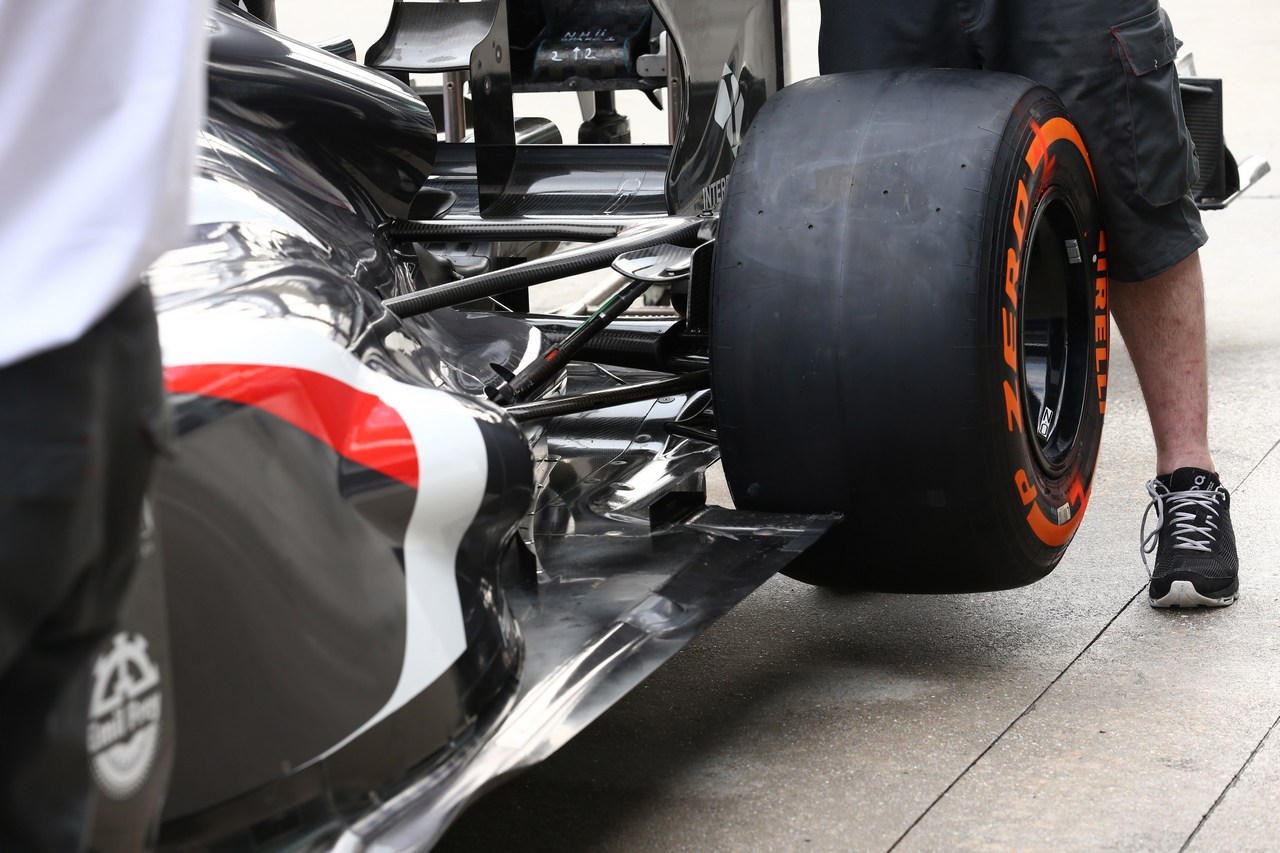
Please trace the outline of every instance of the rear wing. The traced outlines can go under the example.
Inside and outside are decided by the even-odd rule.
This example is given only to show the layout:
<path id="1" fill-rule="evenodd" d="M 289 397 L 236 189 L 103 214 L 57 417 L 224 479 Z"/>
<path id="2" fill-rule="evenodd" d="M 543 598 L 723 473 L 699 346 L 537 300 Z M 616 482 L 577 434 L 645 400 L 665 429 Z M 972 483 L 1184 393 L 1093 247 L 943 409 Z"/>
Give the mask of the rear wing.
<path id="1" fill-rule="evenodd" d="M 1177 65 L 1181 82 L 1181 96 L 1185 119 L 1199 159 L 1200 175 L 1192 190 L 1193 199 L 1201 210 L 1223 209 L 1270 171 L 1269 162 L 1262 156 L 1254 155 L 1238 161 L 1226 145 L 1223 132 L 1223 84 L 1221 79 L 1196 76 L 1193 54 L 1187 53 L 1179 57 Z"/>

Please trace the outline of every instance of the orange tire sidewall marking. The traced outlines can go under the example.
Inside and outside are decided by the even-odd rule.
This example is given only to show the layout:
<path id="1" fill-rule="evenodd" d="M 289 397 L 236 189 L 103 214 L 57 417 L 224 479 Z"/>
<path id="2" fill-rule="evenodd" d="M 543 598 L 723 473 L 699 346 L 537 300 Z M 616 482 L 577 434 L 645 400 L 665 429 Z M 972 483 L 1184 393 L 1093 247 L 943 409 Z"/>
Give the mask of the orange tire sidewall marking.
<path id="1" fill-rule="evenodd" d="M 1018 285 L 1021 279 L 1026 230 L 1029 223 L 1030 207 L 1024 200 L 1028 197 L 1027 181 L 1036 177 L 1048 157 L 1050 169 L 1054 162 L 1048 150 L 1057 142 L 1068 142 L 1076 149 L 1086 166 L 1096 195 L 1097 185 L 1092 163 L 1077 128 L 1066 117 L 1054 117 L 1041 124 L 1031 121 L 1032 136 L 1024 160 L 1029 172 L 1018 180 L 1018 202 L 1014 205 L 1012 223 L 1014 242 L 1006 254 L 1005 283 L 1006 302 L 1001 308 L 1002 346 L 1007 364 L 1009 351 L 1019 346 L 1017 338 Z M 1058 523 L 1048 517 L 1042 507 L 1032 480 L 1024 469 L 1019 469 L 1012 480 L 1020 503 L 1029 507 L 1026 521 L 1033 534 L 1046 546 L 1057 548 L 1068 543 L 1078 529 L 1091 494 L 1091 483 L 1086 485 L 1081 479 L 1079 471 L 1073 472 L 1067 493 L 1072 515 L 1065 523 Z M 1096 387 L 1100 414 L 1105 413 L 1106 369 L 1109 364 L 1109 333 L 1100 332 L 1106 322 L 1109 331 L 1108 290 L 1105 255 L 1105 236 L 1099 231 L 1094 288 L 1095 324 L 1095 366 L 1098 377 Z M 1001 379 L 1009 432 L 1023 433 L 1021 414 L 1022 400 L 1016 366 L 1012 378 Z"/>
<path id="2" fill-rule="evenodd" d="M 1028 166 L 1033 174 L 1053 143 L 1059 141 L 1069 141 L 1074 145 L 1086 164 L 1096 194 L 1097 185 L 1091 160 L 1087 152 L 1082 138 L 1073 123 L 1063 117 L 1053 117 L 1042 125 L 1032 122 L 1033 137 L 1025 159 Z"/>

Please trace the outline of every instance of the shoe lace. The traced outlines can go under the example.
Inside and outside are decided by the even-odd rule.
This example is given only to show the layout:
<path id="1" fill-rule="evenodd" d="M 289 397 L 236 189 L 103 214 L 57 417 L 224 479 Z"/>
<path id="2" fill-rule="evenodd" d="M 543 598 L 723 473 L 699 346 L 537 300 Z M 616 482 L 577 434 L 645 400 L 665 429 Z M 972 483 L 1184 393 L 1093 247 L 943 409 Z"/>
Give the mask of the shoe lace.
<path id="1" fill-rule="evenodd" d="M 1172 491 L 1156 479 L 1145 484 L 1151 500 L 1144 513 L 1140 533 L 1140 544 L 1143 562 L 1149 577 L 1154 573 L 1146 557 L 1158 549 L 1160 533 L 1168 523 L 1172 525 L 1173 548 L 1210 553 L 1217 539 L 1219 506 L 1225 499 L 1225 492 L 1219 487 L 1213 490 L 1194 490 Z M 1155 526 L 1149 534 L 1146 530 L 1148 519 L 1153 508 L 1157 511 Z"/>

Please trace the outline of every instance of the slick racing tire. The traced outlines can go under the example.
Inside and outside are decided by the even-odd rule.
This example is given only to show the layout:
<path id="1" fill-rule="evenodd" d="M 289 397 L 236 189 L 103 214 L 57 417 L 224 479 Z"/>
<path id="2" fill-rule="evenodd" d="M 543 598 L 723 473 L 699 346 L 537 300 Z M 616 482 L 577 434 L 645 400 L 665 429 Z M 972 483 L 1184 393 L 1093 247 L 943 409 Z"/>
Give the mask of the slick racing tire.
<path id="1" fill-rule="evenodd" d="M 792 512 L 840 511 L 845 519 L 786 571 L 798 579 L 823 585 L 895 591 L 954 592 L 1009 588 L 1038 580 L 1058 564 L 1078 526 L 1090 494 L 1105 407 L 1109 335 L 1105 244 L 1091 162 L 1079 134 L 1056 95 L 1019 76 L 957 70 L 921 69 L 818 77 L 787 88 L 767 103 L 753 124 L 730 176 L 720 222 L 712 289 L 711 337 L 713 390 L 724 469 L 738 507 Z"/>

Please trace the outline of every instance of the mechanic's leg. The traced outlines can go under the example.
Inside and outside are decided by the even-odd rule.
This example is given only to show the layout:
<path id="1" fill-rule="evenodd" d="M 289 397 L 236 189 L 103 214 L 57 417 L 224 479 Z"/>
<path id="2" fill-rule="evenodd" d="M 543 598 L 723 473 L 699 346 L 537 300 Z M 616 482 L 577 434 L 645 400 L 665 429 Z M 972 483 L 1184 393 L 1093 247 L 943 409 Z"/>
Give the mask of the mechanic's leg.
<path id="1" fill-rule="evenodd" d="M 1197 250 L 1208 238 L 1188 192 L 1196 177 L 1193 150 L 1178 103 L 1178 77 L 1170 60 L 1176 39 L 1156 0 L 1002 0 L 988 3 L 976 34 L 979 46 L 991 60 L 990 67 L 1022 74 L 1051 87 L 1062 99 L 1089 145 L 1103 209 L 1112 313 L 1131 354 L 1148 409 L 1157 450 L 1157 473 L 1171 473 L 1182 466 L 1213 470 L 1207 443 L 1207 375 L 1203 283 Z M 1136 70 L 1121 44 L 1140 44 L 1162 57 L 1159 68 Z"/>
<path id="2" fill-rule="evenodd" d="M 163 400 L 155 319 L 149 292 L 139 288 L 78 341 L 0 370 L 0 479 L 0 722 L 0 850 L 81 850 L 91 801 L 86 732 L 92 665 L 100 643 L 110 632 L 136 557 L 138 515 L 154 452 L 150 430 Z"/>
<path id="3" fill-rule="evenodd" d="M 1110 298 L 1113 315 L 1134 364 L 1149 415 L 1157 450 L 1156 473 L 1167 474 L 1185 466 L 1215 471 L 1208 446 L 1207 431 L 1208 386 L 1203 279 L 1198 251 L 1152 279 L 1137 283 L 1111 281 Z"/>
<path id="4" fill-rule="evenodd" d="M 1157 512 L 1156 528 L 1143 537 L 1143 553 L 1151 578 L 1148 588 L 1149 603 L 1156 608 L 1230 605 L 1238 598 L 1238 556 L 1229 511 L 1230 499 L 1217 474 L 1207 443 L 1207 355 L 1203 283 L 1198 253 L 1192 253 L 1174 266 L 1142 283 L 1111 282 L 1110 293 L 1112 313 L 1131 355 L 1147 407 L 1157 450 L 1156 477 L 1146 485 Z M 1145 557 L 1155 551 L 1154 567 Z"/>

